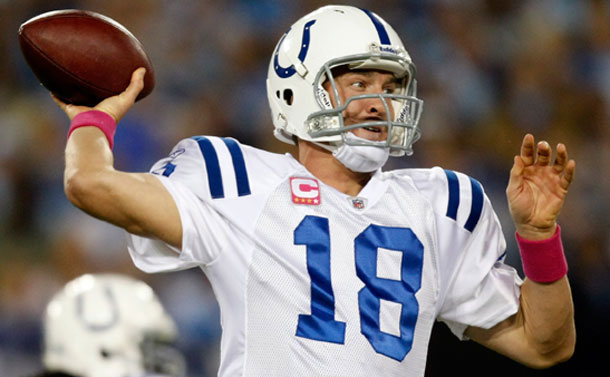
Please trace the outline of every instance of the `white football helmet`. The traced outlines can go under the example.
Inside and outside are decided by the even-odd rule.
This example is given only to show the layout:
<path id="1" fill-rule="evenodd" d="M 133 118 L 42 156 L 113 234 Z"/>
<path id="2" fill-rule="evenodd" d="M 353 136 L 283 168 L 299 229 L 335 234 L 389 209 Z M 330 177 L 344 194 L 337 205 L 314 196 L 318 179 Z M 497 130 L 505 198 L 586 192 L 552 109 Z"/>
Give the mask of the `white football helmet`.
<path id="1" fill-rule="evenodd" d="M 143 282 L 130 277 L 116 274 L 87 274 L 70 281 L 48 304 L 43 322 L 44 332 L 44 349 L 43 362 L 45 369 L 50 372 L 61 372 L 84 377 L 112 377 L 138 376 L 148 372 L 169 374 L 175 377 L 184 376 L 186 370 L 184 360 L 179 352 L 170 346 L 177 336 L 177 331 L 175 323 L 165 310 L 150 286 Z"/>
<path id="2" fill-rule="evenodd" d="M 313 142 L 330 151 L 334 151 L 343 144 L 352 145 L 371 145 L 389 148 L 392 156 L 412 155 L 412 144 L 420 138 L 418 125 L 424 102 L 416 97 L 415 67 L 400 38 L 391 26 L 376 14 L 366 10 L 350 6 L 330 6 L 323 7 L 305 16 L 292 25 L 279 41 L 270 62 L 267 81 L 267 93 L 275 129 L 274 134 L 281 141 L 294 144 L 294 136 Z M 374 94 L 353 96 L 341 104 L 331 69 L 345 65 L 352 69 L 378 69 L 392 72 L 402 83 L 400 90 L 391 94 Z M 380 98 L 389 115 L 388 103 L 392 104 L 394 111 L 394 119 L 375 121 L 345 126 L 342 113 L 349 103 L 363 98 Z M 369 126 L 387 126 L 389 136 L 385 143 L 369 142 L 346 137 L 346 130 Z M 329 93 L 321 86 L 328 79 L 339 102 L 333 107 L 329 98 Z"/>

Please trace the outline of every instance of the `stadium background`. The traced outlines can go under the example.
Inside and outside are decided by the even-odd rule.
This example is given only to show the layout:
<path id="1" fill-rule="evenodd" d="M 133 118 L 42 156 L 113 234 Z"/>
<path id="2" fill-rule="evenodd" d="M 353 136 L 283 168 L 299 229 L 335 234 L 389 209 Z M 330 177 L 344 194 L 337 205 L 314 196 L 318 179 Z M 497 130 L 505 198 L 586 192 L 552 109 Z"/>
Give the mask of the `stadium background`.
<path id="1" fill-rule="evenodd" d="M 188 355 L 190 376 L 214 376 L 218 357 L 218 311 L 209 286 L 199 270 L 145 276 L 134 268 L 126 252 L 123 232 L 80 213 L 65 198 L 62 185 L 63 151 L 68 121 L 33 77 L 19 51 L 16 34 L 20 24 L 33 16 L 52 9 L 77 8 L 98 11 L 121 22 L 140 39 L 153 62 L 158 83 L 152 95 L 134 107 L 117 129 L 115 153 L 117 169 L 142 171 L 167 154 L 178 139 L 198 134 L 232 136 L 246 143 L 280 152 L 292 151 L 274 139 L 264 86 L 268 61 L 277 40 L 295 19 L 326 2 L 310 0 L 287 1 L 113 0 L 102 1 L 0 0 L 0 247 L 0 376 L 23 376 L 39 370 L 40 318 L 47 300 L 65 282 L 85 272 L 119 271 L 139 277 L 153 285 L 181 328 L 180 348 Z M 521 270 L 504 193 L 510 166 L 524 132 L 533 132 L 538 139 L 567 143 L 571 156 L 577 160 L 577 174 L 561 219 L 575 302 L 578 339 L 575 355 L 569 362 L 546 371 L 527 370 L 470 342 L 457 342 L 441 323 L 434 330 L 426 376 L 462 375 L 475 376 L 605 376 L 609 334 L 610 302 L 610 0 L 434 0 L 355 1 L 351 4 L 372 9 L 396 27 L 418 68 L 419 93 L 426 103 L 421 125 L 423 136 L 411 158 L 391 161 L 391 167 L 440 166 L 469 173 L 483 183 L 499 215 L 509 242 L 508 262 Z"/>

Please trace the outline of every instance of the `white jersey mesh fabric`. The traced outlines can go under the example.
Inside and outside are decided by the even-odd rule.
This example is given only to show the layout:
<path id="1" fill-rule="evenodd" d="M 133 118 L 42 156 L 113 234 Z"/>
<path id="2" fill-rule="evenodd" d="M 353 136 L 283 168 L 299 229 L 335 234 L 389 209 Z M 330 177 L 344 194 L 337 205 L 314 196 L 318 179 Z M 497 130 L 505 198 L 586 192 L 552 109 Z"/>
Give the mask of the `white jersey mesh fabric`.
<path id="1" fill-rule="evenodd" d="M 348 197 L 327 186 L 321 185 L 323 200 L 319 206 L 296 206 L 286 199 L 291 195 L 288 184 L 281 184 L 270 196 L 257 224 L 256 234 L 264 241 L 255 248 L 250 267 L 247 291 L 248 302 L 246 334 L 247 346 L 246 376 L 277 376 L 289 374 L 293 376 L 338 376 L 371 376 L 381 373 L 387 376 L 423 376 L 428 341 L 435 314 L 438 285 L 435 248 L 432 241 L 433 214 L 412 187 L 406 186 L 396 193 L 397 186 L 387 187 L 386 182 L 376 180 L 367 193 L 378 196 L 375 205 L 358 210 L 348 201 Z M 361 258 L 385 270 L 384 277 L 372 276 L 382 287 L 387 280 L 393 280 L 396 284 L 388 285 L 388 289 L 402 289 L 401 276 L 413 269 L 421 274 L 419 288 L 412 299 L 399 302 L 388 300 L 376 310 L 359 301 L 359 294 L 366 286 L 357 274 L 356 252 L 364 253 Z M 355 240 L 372 225 L 382 228 L 412 229 L 424 246 L 423 265 L 408 266 L 403 272 L 400 263 L 394 265 L 390 262 L 409 258 L 408 244 L 403 251 L 385 249 L 387 253 L 394 253 L 393 258 L 379 252 L 374 260 L 374 252 L 364 243 L 355 246 Z M 324 329 L 318 329 L 320 334 L 297 335 L 301 316 L 312 316 L 312 284 L 321 283 L 328 277 L 333 294 L 334 312 L 333 320 L 344 325 L 344 338 L 337 342 L 312 338 L 318 336 L 324 339 Z M 361 329 L 362 311 L 385 319 L 384 323 L 398 331 L 398 336 L 412 337 L 405 345 L 395 341 L 396 352 L 390 355 L 376 351 Z M 306 247 L 313 247 L 316 237 L 328 236 L 330 248 L 322 251 L 330 271 L 325 277 L 317 277 L 307 270 L 317 263 Z M 417 306 L 415 329 L 405 327 L 400 335 L 400 315 L 402 306 Z M 301 232 L 294 229 L 314 218 L 329 226 L 326 230 L 314 226 Z M 311 245 L 294 243 L 300 232 L 306 240 L 312 240 Z M 383 339 L 374 339 L 372 343 L 383 343 Z M 405 295 L 412 294 L 405 288 Z M 380 335 L 374 331 L 372 336 Z"/>

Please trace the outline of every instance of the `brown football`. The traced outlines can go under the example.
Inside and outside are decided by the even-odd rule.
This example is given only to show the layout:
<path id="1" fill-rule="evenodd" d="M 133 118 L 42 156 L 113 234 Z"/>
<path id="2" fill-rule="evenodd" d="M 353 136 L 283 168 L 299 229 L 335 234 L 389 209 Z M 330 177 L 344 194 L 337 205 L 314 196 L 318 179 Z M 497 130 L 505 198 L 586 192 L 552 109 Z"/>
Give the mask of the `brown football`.
<path id="1" fill-rule="evenodd" d="M 155 82 L 152 64 L 141 44 L 132 33 L 113 19 L 91 11 L 70 9 L 47 12 L 31 19 L 21 25 L 18 32 L 20 48 L 28 64 L 40 82 L 50 91 L 65 102 L 80 105 L 93 106 L 108 97 L 121 93 L 129 84 L 132 72 L 139 67 L 145 67 L 147 71 L 144 80 L 144 87 L 136 100 L 144 98 L 153 90 Z"/>

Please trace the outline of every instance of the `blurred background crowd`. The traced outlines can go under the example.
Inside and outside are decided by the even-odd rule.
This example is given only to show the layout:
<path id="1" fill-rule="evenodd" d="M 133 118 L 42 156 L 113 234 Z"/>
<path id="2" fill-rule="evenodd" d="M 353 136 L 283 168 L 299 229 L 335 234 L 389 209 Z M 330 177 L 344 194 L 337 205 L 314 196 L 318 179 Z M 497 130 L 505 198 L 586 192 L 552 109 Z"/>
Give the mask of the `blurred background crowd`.
<path id="1" fill-rule="evenodd" d="M 0 247 L 0 377 L 25 376 L 40 369 L 40 317 L 48 300 L 65 282 L 85 272 L 119 271 L 141 278 L 153 286 L 178 323 L 181 333 L 179 345 L 188 357 L 189 376 L 213 376 L 218 362 L 220 329 L 217 306 L 208 282 L 199 270 L 153 275 L 141 274 L 129 260 L 123 231 L 78 212 L 65 197 L 62 184 L 63 156 L 68 121 L 30 71 L 20 53 L 16 36 L 19 25 L 35 15 L 54 9 L 76 8 L 97 11 L 122 23 L 139 38 L 154 65 L 157 85 L 153 93 L 135 106 L 119 125 L 115 140 L 115 164 L 118 169 L 144 172 L 158 159 L 164 157 L 179 139 L 199 134 L 232 136 L 244 143 L 283 153 L 295 151 L 273 139 L 265 88 L 268 61 L 278 39 L 298 17 L 328 2 L 312 0 L 108 0 L 102 1 L 0 0 Z M 575 303 L 578 340 L 575 356 L 565 364 L 543 371 L 531 371 L 468 342 L 457 341 L 441 323 L 434 328 L 426 376 L 462 375 L 527 376 L 607 376 L 606 354 L 610 347 L 610 57 L 610 0 L 354 0 L 349 3 L 373 10 L 395 26 L 418 68 L 419 96 L 425 103 L 421 122 L 422 136 L 412 157 L 391 160 L 386 168 L 439 166 L 464 172 L 482 182 L 500 217 L 509 245 L 507 262 L 522 271 L 504 193 L 512 160 L 526 131 L 551 143 L 566 142 L 571 157 L 577 160 L 577 175 L 560 219 Z"/>

